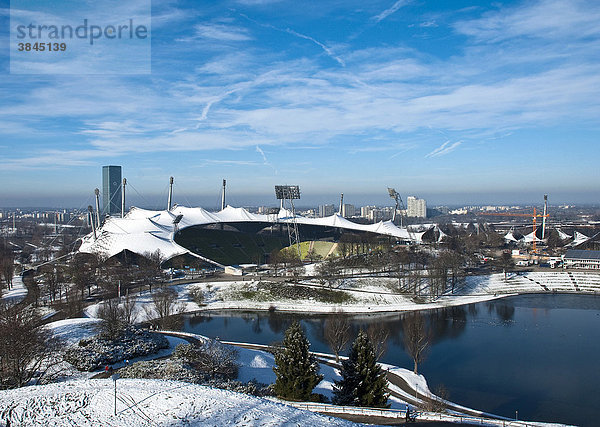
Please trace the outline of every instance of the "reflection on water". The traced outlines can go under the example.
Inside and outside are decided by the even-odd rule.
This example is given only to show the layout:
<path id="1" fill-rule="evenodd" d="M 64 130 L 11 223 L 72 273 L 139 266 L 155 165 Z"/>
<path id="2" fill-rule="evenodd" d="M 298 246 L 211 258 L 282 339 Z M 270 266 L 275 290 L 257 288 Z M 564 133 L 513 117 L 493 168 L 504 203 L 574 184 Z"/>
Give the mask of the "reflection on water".
<path id="1" fill-rule="evenodd" d="M 450 391 L 450 399 L 464 405 L 510 417 L 518 410 L 521 418 L 589 425 L 600 416 L 595 389 L 600 382 L 600 370 L 596 367 L 600 352 L 600 298 L 588 296 L 545 295 L 541 296 L 524 296 L 458 307 L 447 308 L 423 313 L 432 340 L 427 359 L 418 367 L 428 380 L 432 389 L 441 383 Z M 228 340 L 270 344 L 281 340 L 284 332 L 293 320 L 300 320 L 306 330 L 314 351 L 331 352 L 323 340 L 326 316 L 270 312 L 226 312 L 209 314 L 191 314 L 185 316 L 183 330 Z M 412 361 L 403 349 L 402 314 L 384 314 L 380 315 L 355 315 L 350 318 L 354 337 L 361 328 L 367 330 L 370 326 L 388 332 L 387 350 L 381 361 L 412 369 Z"/>

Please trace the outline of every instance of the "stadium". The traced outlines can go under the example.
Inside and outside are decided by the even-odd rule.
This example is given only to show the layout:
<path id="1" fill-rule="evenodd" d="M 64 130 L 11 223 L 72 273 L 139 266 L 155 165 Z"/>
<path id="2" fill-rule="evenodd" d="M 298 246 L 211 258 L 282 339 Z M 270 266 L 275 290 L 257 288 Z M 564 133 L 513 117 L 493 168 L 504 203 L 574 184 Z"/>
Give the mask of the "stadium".
<path id="1" fill-rule="evenodd" d="M 140 255 L 159 251 L 165 261 L 181 255 L 188 255 L 220 267 L 244 263 L 268 263 L 268 255 L 273 251 L 290 245 L 288 228 L 296 227 L 301 241 L 337 241 L 343 233 L 355 233 L 386 237 L 394 241 L 421 243 L 424 232 L 414 232 L 405 227 L 400 228 L 391 221 L 383 221 L 373 224 L 357 224 L 337 214 L 322 218 L 310 218 L 297 215 L 290 210 L 282 209 L 276 214 L 254 214 L 245 209 L 228 206 L 217 212 L 210 212 L 200 207 L 175 206 L 170 209 L 158 211 L 133 207 L 122 217 L 108 217 L 102 225 L 83 238 L 79 251 L 85 253 L 92 253 L 108 258 L 127 251 Z"/>

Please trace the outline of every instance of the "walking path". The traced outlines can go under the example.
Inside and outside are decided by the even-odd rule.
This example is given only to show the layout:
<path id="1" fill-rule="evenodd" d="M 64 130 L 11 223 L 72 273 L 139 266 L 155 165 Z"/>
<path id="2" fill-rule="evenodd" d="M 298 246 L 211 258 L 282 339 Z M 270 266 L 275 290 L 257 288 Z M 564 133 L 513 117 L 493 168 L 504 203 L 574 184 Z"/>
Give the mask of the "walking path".
<path id="1" fill-rule="evenodd" d="M 420 419 L 435 420 L 450 422 L 475 422 L 490 425 L 511 425 L 515 426 L 534 425 L 544 425 L 544 423 L 524 422 L 514 421 L 504 417 L 475 410 L 447 401 L 443 401 L 446 408 L 451 412 L 446 414 L 420 413 Z M 326 404 L 318 404 L 303 402 L 284 402 L 297 407 L 350 419 L 362 416 L 367 418 L 364 422 L 377 423 L 380 418 L 386 420 L 395 419 L 401 422 L 405 421 L 406 410 L 384 410 L 373 408 L 349 408 Z M 389 383 L 388 392 L 393 396 L 415 407 L 422 407 L 427 403 L 431 403 L 439 399 L 435 395 L 427 394 L 413 387 L 401 376 L 388 369 L 385 373 Z M 225 344 L 253 350 L 271 351 L 271 346 L 259 344 L 225 341 L 220 341 Z M 339 369 L 342 364 L 335 362 L 335 355 L 324 353 L 312 352 L 317 358 L 320 363 Z M 201 342 L 200 337 L 194 334 L 165 331 L 161 331 L 166 334 L 189 340 L 191 342 Z M 355 412 L 359 410 L 360 414 Z"/>

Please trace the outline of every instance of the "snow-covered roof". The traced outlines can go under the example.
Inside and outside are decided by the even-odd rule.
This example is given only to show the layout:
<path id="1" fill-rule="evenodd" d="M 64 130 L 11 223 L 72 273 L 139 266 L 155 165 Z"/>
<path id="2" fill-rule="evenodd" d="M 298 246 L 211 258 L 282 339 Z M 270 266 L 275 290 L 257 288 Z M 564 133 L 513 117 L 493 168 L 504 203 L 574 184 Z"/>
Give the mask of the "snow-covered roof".
<path id="1" fill-rule="evenodd" d="M 532 232 L 524 236 L 521 240 L 521 242 L 527 243 L 531 243 L 535 240 L 537 242 L 546 241 L 546 239 L 541 239 L 534 234 L 536 233 L 532 231 Z"/>
<path id="2" fill-rule="evenodd" d="M 570 247 L 575 247 L 580 245 L 590 240 L 590 237 L 587 236 L 580 232 L 576 231 L 575 230 L 573 237 L 574 240 L 567 245 L 565 246 Z"/>
<path id="3" fill-rule="evenodd" d="M 556 230 L 558 233 L 561 240 L 567 240 L 572 238 L 573 237 L 564 232 L 559 228 L 556 229 Z"/>
<path id="4" fill-rule="evenodd" d="M 322 218 L 310 218 L 299 216 L 292 217 L 292 212 L 283 209 L 276 215 L 263 215 L 250 213 L 246 209 L 229 206 L 218 212 L 209 212 L 199 207 L 193 208 L 175 205 L 171 210 L 154 211 L 134 207 L 123 217 L 109 217 L 96 232 L 96 239 L 93 232 L 83 237 L 79 252 L 100 254 L 107 257 L 111 257 L 125 250 L 133 252 L 141 255 L 159 250 L 164 258 L 168 259 L 187 253 L 194 256 L 199 256 L 174 242 L 174 236 L 177 231 L 192 226 L 225 223 L 287 223 L 295 220 L 297 224 L 340 228 L 349 230 L 369 232 L 421 243 L 422 233 L 416 233 L 396 226 L 390 221 L 382 221 L 375 224 L 356 224 L 337 214 Z"/>
<path id="5" fill-rule="evenodd" d="M 505 235 L 504 234 L 504 238 L 506 241 L 513 242 L 518 242 L 519 240 L 515 238 L 515 237 L 512 230 Z"/>

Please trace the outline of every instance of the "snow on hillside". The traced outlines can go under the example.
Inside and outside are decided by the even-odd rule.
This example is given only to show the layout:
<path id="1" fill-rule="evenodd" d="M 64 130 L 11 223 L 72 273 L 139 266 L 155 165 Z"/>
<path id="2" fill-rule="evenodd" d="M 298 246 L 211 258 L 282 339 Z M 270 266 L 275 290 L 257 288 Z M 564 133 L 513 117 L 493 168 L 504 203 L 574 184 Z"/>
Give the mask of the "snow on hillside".
<path id="1" fill-rule="evenodd" d="M 114 416 L 114 384 L 111 379 L 103 380 L 85 380 L 40 386 L 34 386 L 8 391 L 0 391 L 0 421 L 4 426 L 9 418 L 11 425 L 28 426 L 61 426 L 66 425 L 89 426 L 177 426 L 182 425 L 227 426 L 329 425 L 334 426 L 347 426 L 355 424 L 340 419 L 328 417 L 247 395 L 177 381 L 118 379 L 117 384 L 117 414 Z"/>
<path id="2" fill-rule="evenodd" d="M 22 280 L 21 276 L 13 276 L 12 288 L 9 290 L 5 290 L 2 294 L 2 299 L 8 302 L 17 303 L 24 299 L 27 294 L 27 290 Z"/>
<path id="3" fill-rule="evenodd" d="M 100 319 L 90 318 L 72 318 L 53 322 L 46 325 L 47 329 L 52 332 L 54 336 L 64 341 L 65 345 L 76 345 L 82 339 L 89 338 L 97 333 L 96 329 L 100 322 Z"/>
<path id="4" fill-rule="evenodd" d="M 349 313 L 375 313 L 435 309 L 481 302 L 523 293 L 564 292 L 600 293 L 600 275 L 586 272 L 572 272 L 572 279 L 566 272 L 556 271 L 554 272 L 528 272 L 519 274 L 511 273 L 505 281 L 503 272 L 480 276 L 467 276 L 457 293 L 447 293 L 432 301 L 416 300 L 410 295 L 397 293 L 395 289 L 398 279 L 383 277 L 346 278 L 333 291 L 343 291 L 352 298 L 344 303 L 324 302 L 315 297 L 301 298 L 268 298 L 263 294 L 258 297 L 247 299 L 239 295 L 252 294 L 263 281 L 254 277 L 246 277 L 241 280 L 206 282 L 174 285 L 170 287 L 178 293 L 176 312 L 191 312 L 199 310 L 271 310 L 294 312 L 329 313 L 340 308 Z M 137 295 L 136 322 L 143 322 L 157 316 L 153 307 L 151 293 L 146 290 Z M 204 297 L 204 303 L 201 307 L 193 301 L 191 294 L 193 290 L 202 290 Z M 304 280 L 298 285 L 316 289 L 322 288 L 318 281 Z M 85 309 L 85 316 L 96 317 L 99 305 L 95 304 Z M 575 279 L 579 283 L 577 287 L 572 284 Z M 279 286 L 293 286 L 282 282 Z"/>

